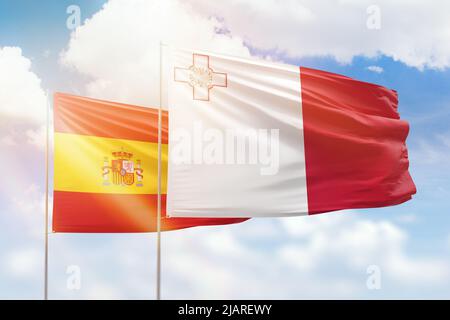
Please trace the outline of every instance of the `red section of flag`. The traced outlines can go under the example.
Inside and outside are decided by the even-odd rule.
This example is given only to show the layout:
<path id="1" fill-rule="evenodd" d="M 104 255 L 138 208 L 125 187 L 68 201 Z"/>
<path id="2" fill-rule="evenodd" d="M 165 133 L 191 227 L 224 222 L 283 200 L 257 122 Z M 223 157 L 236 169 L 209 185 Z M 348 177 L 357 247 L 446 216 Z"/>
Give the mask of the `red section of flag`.
<path id="1" fill-rule="evenodd" d="M 409 163 L 405 142 L 409 129 L 408 123 L 399 119 L 397 108 L 398 100 L 396 92 L 380 86 L 355 80 L 347 77 L 322 71 L 300 67 L 306 168 L 309 214 L 313 214 L 342 209 L 378 207 L 398 204 L 410 199 L 417 190 L 408 172 Z"/>
<path id="2" fill-rule="evenodd" d="M 54 94 L 54 124 L 55 132 L 76 134 L 119 139 L 124 139 L 158 143 L 158 109 L 142 107 L 70 95 L 59 93 Z M 167 131 L 168 123 L 168 116 L 167 111 L 162 111 L 162 144 L 168 144 L 168 135 Z"/>
<path id="3" fill-rule="evenodd" d="M 74 192 L 54 191 L 54 211 L 59 212 L 59 214 L 53 216 L 53 231 L 58 232 L 81 233 L 123 233 L 156 232 L 157 212 L 157 195 L 113 194 L 103 194 Z M 198 226 L 231 224 L 245 221 L 248 219 L 216 218 L 166 218 L 166 195 L 161 196 L 162 207 L 161 230 L 164 231 L 174 230 Z"/>

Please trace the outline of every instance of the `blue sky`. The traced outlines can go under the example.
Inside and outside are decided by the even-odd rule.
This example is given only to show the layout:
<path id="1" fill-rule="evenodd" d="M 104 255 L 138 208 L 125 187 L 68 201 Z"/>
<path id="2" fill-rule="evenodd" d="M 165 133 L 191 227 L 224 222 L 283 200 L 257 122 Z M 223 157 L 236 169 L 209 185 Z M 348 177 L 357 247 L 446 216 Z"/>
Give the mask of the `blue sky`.
<path id="1" fill-rule="evenodd" d="M 275 24 L 263 38 L 251 31 L 245 24 L 229 16 L 239 8 L 209 7 L 206 1 L 194 0 L 189 8 L 176 4 L 162 8 L 137 0 L 127 6 L 119 0 L 88 22 L 84 22 L 102 9 L 103 1 L 18 1 L 0 0 L 0 47 L 20 47 L 22 56 L 32 62 L 29 71 L 41 80 L 39 88 L 43 91 L 62 91 L 139 104 L 140 84 L 133 86 L 133 73 L 139 79 L 147 75 L 135 73 L 141 66 L 135 61 L 128 61 L 126 47 L 143 46 L 141 51 L 150 50 L 143 42 L 155 43 L 159 32 L 149 20 L 187 18 L 198 13 L 202 19 L 180 22 L 190 26 L 181 31 L 161 31 L 163 36 L 175 42 L 189 32 L 199 34 L 197 46 L 208 42 L 213 50 L 219 48 L 216 32 L 218 23 L 227 31 L 219 43 L 234 54 L 249 52 L 289 63 L 340 73 L 360 80 L 380 84 L 398 91 L 400 116 L 410 122 L 411 130 L 407 141 L 411 165 L 410 170 L 418 190 L 413 200 L 399 206 L 323 215 L 319 218 L 253 220 L 241 225 L 219 228 L 202 228 L 171 233 L 164 236 L 164 263 L 163 296 L 178 298 L 239 297 L 282 298 L 450 298 L 450 277 L 446 271 L 450 264 L 450 220 L 448 200 L 450 195 L 448 163 L 450 159 L 450 72 L 443 56 L 450 55 L 446 48 L 439 48 L 440 39 L 431 39 L 429 44 L 415 43 L 415 39 L 401 23 L 398 28 L 374 37 L 374 45 L 361 40 L 361 48 L 351 46 L 361 38 L 356 30 L 348 34 L 351 42 L 345 46 L 346 52 L 326 42 L 325 38 L 332 36 L 333 24 L 348 18 L 342 17 L 323 26 L 323 35 L 317 31 L 322 30 L 320 14 L 327 15 L 325 10 L 295 8 L 305 13 L 306 22 L 310 11 L 320 17 L 310 23 L 282 21 L 292 30 L 291 34 L 280 27 L 280 34 L 276 37 Z M 153 298 L 154 235 L 50 235 L 51 265 L 50 295 L 54 298 Z M 0 188 L 0 298 L 40 298 L 42 290 L 42 229 L 43 155 L 42 147 L 26 144 L 3 144 L 5 163 L 23 173 L 19 178 L 11 173 L 6 177 L 16 181 L 16 187 Z M 373 238 L 367 237 L 368 247 L 344 247 L 323 248 L 317 253 L 330 255 L 317 257 L 311 242 L 318 234 L 332 240 L 337 227 L 344 232 L 357 232 L 365 226 L 373 231 Z M 5 115 L 0 108 L 5 137 L 30 130 L 38 131 L 42 123 L 9 113 Z M 293 39 L 297 30 L 291 27 L 297 23 L 299 29 L 317 33 L 316 38 L 324 37 L 324 43 L 307 51 L 276 40 L 283 37 Z M 367 264 L 378 264 L 385 273 L 382 290 L 372 291 L 365 289 Z M 69 292 L 65 287 L 67 265 L 80 265 L 83 277 L 83 290 Z M 82 26 L 76 38 L 66 27 L 66 8 L 74 3 L 81 8 Z M 392 33 L 392 37 L 408 36 L 396 52 L 384 39 Z M 402 14 L 401 8 L 379 1 L 389 26 L 389 13 Z M 293 261 L 299 252 L 299 257 L 316 257 L 314 268 Z M 363 263 L 356 262 L 349 267 L 346 250 L 365 257 Z M 254 20 L 263 19 L 275 23 L 279 17 L 275 13 L 267 20 L 266 11 L 256 11 Z M 147 19 L 140 16 L 134 21 L 126 19 L 144 8 L 149 10 Z M 360 7 L 333 4 L 339 12 L 353 12 Z M 218 245 L 224 254 L 214 253 L 205 241 Z M 426 13 L 434 11 L 425 1 L 417 9 Z M 136 32 L 125 38 L 121 31 L 134 27 Z M 381 249 L 392 250 L 393 258 L 380 253 Z M 199 262 L 205 277 L 195 276 Z M 287 268 L 294 275 L 277 278 L 273 274 L 288 273 Z M 369 66 L 382 67 L 382 73 L 370 71 Z M 272 259 L 269 266 L 260 266 L 258 262 Z M 437 50 L 427 55 L 427 48 L 434 46 Z M 421 54 L 416 63 L 413 58 L 417 51 Z M 346 234 L 337 233 L 336 237 L 346 239 Z M 160 9 L 162 18 L 155 17 Z M 17 141 L 26 139 L 18 134 Z M 212 23 L 211 17 L 221 18 Z M 228 280 L 232 273 L 237 279 Z M 432 65 L 439 60 L 440 66 Z"/>

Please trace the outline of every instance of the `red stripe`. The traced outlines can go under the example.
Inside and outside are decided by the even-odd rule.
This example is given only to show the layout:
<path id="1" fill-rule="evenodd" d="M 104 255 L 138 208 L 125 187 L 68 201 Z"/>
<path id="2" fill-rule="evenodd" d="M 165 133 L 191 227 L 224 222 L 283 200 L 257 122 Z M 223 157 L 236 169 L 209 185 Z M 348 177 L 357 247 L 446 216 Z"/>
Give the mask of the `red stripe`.
<path id="1" fill-rule="evenodd" d="M 121 233 L 144 232 L 155 232 L 157 219 L 157 195 L 102 194 L 55 191 L 54 196 L 53 221 L 53 232 L 88 233 Z M 166 196 L 162 194 L 162 216 L 161 231 L 175 230 L 197 226 L 233 224 L 244 221 L 248 219 L 197 218 L 166 218 L 165 207 L 166 209 Z"/>
<path id="2" fill-rule="evenodd" d="M 158 143 L 158 109 L 141 107 L 69 95 L 60 93 L 54 94 L 54 124 L 55 132 L 69 133 L 119 139 L 126 139 Z M 162 111 L 162 143 L 167 144 L 167 135 L 168 120 L 167 111 Z"/>
<path id="3" fill-rule="evenodd" d="M 405 142 L 409 129 L 408 123 L 399 119 L 397 108 L 398 101 L 396 92 L 380 86 L 354 80 L 343 76 L 306 68 L 300 68 L 306 169 L 309 213 L 312 214 L 343 209 L 377 207 L 397 204 L 409 200 L 416 189 L 408 171 L 409 164 Z"/>

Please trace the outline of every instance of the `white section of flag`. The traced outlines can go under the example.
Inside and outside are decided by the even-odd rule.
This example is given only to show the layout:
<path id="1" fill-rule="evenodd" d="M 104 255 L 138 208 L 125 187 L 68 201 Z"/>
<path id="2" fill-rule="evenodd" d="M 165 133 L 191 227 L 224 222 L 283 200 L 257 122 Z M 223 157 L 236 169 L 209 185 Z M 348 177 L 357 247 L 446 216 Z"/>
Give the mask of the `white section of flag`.
<path id="1" fill-rule="evenodd" d="M 169 149 L 167 211 L 168 217 L 263 217 L 303 215 L 308 213 L 303 132 L 299 68 L 295 67 L 207 53 L 200 53 L 182 50 L 170 50 L 168 68 L 174 73 L 168 79 L 169 135 Z"/>

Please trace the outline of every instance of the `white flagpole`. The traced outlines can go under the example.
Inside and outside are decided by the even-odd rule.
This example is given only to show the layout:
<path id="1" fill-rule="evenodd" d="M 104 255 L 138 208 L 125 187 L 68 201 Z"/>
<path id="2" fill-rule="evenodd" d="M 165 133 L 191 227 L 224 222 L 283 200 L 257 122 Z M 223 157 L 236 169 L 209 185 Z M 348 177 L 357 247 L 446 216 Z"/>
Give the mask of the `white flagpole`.
<path id="1" fill-rule="evenodd" d="M 48 187 L 49 179 L 49 128 L 50 106 L 50 100 L 51 98 L 47 90 L 47 97 L 46 120 L 46 129 L 45 166 L 45 226 L 45 237 L 44 270 L 44 300 L 48 300 L 48 215 L 49 203 L 48 199 L 49 193 L 49 185 Z"/>
<path id="2" fill-rule="evenodd" d="M 160 87 L 159 98 L 158 121 L 158 184 L 157 193 L 158 191 L 157 200 L 157 251 L 156 286 L 156 300 L 161 300 L 161 148 L 162 138 L 161 140 L 162 128 L 162 69 L 163 71 L 162 64 L 162 42 L 160 42 Z"/>

